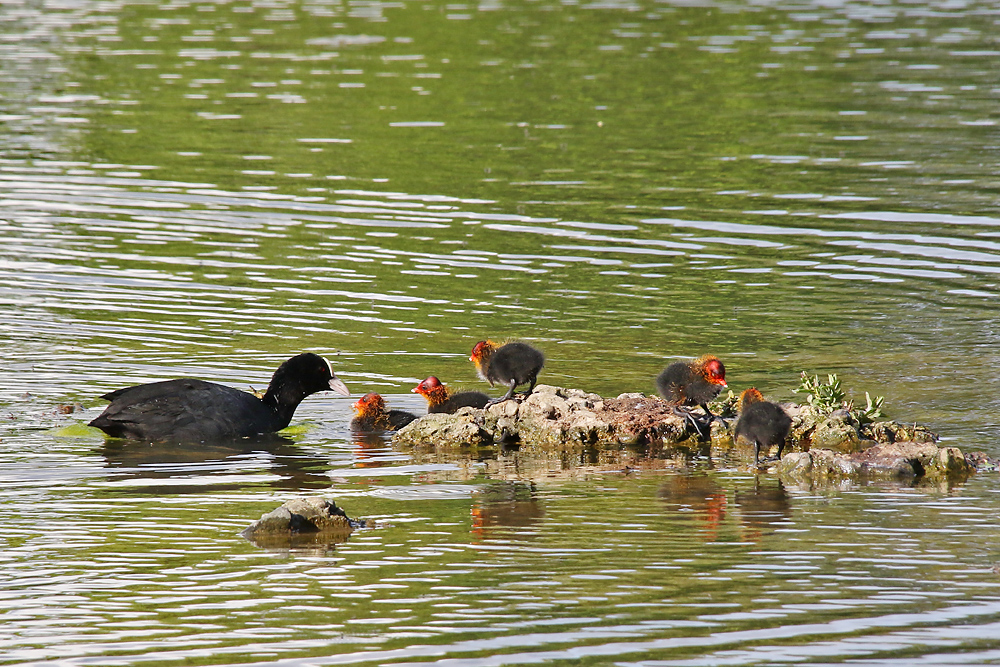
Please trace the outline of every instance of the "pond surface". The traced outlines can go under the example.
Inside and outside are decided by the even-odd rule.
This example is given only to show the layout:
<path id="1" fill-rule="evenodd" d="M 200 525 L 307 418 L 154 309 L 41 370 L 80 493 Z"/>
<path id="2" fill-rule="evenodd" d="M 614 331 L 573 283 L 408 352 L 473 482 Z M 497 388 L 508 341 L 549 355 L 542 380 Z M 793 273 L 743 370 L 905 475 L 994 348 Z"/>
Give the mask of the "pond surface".
<path id="1" fill-rule="evenodd" d="M 707 460 L 685 464 L 632 452 L 417 452 L 394 449 L 386 438 L 355 439 L 348 428 L 351 400 L 320 393 L 306 401 L 283 439 L 237 447 L 166 447 L 107 441 L 82 426 L 104 407 L 98 395 L 128 384 L 185 376 L 262 389 L 279 362 L 304 349 L 325 354 L 354 393 L 379 390 L 394 408 L 424 409 L 410 388 L 432 373 L 454 386 L 481 388 L 467 354 L 485 336 L 530 339 L 549 357 L 541 381 L 610 395 L 653 390 L 653 377 L 671 360 L 713 352 L 725 361 L 733 389 L 754 385 L 776 400 L 795 400 L 799 374 L 838 373 L 850 396 L 883 395 L 890 418 L 926 424 L 950 444 L 1000 457 L 997 296 L 1000 267 L 1000 77 L 996 6 L 987 2 L 733 2 L 486 0 L 480 3 L 258 0 L 168 2 L 16 0 L 0 3 L 0 342 L 5 380 L 0 389 L 0 516 L 0 662 L 72 665 L 356 664 L 889 665 L 1000 664 L 1000 576 L 996 574 L 1000 480 L 987 472 L 956 485 L 795 487 Z M 286 499 L 321 494 L 370 524 L 344 542 L 265 550 L 238 536 L 242 528 Z"/>

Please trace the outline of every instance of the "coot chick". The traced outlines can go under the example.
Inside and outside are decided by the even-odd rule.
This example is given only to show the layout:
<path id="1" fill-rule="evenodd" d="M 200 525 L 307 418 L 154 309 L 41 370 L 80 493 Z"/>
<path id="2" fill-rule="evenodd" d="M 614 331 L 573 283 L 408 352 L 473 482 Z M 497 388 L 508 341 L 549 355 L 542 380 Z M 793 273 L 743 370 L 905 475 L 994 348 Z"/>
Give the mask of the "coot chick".
<path id="1" fill-rule="evenodd" d="M 377 431 L 398 430 L 416 419 L 416 415 L 402 410 L 387 410 L 382 396 L 375 392 L 369 392 L 360 398 L 353 406 L 356 415 L 352 420 L 350 425 L 352 429 L 359 431 Z"/>
<path id="2" fill-rule="evenodd" d="M 712 416 L 707 404 L 715 398 L 723 388 L 728 386 L 725 379 L 725 367 L 716 356 L 706 355 L 692 361 L 677 361 L 667 366 L 656 379 L 656 385 L 660 396 L 672 404 L 680 406 L 701 406 L 708 416 Z"/>
<path id="3" fill-rule="evenodd" d="M 428 413 L 454 413 L 462 407 L 469 407 L 481 409 L 487 405 L 490 399 L 486 394 L 476 391 L 469 391 L 453 392 L 435 376 L 431 376 L 420 382 L 411 392 L 421 394 L 428 402 Z"/>
<path id="4" fill-rule="evenodd" d="M 781 407 L 772 402 L 766 401 L 756 388 L 748 388 L 741 393 L 738 404 L 739 417 L 733 432 L 734 440 L 743 439 L 754 444 L 755 464 L 759 462 L 759 454 L 762 448 L 767 453 L 773 445 L 778 445 L 777 459 L 781 459 L 781 454 L 792 425 L 792 420 Z"/>
<path id="5" fill-rule="evenodd" d="M 544 354 L 531 345 L 521 342 L 509 342 L 499 346 L 491 340 L 479 341 L 474 347 L 469 359 L 475 363 L 479 376 L 493 386 L 498 383 L 509 387 L 506 395 L 501 398 L 489 400 L 489 405 L 511 399 L 516 387 L 523 384 L 530 383 L 523 395 L 527 396 L 531 393 L 537 381 L 537 375 L 545 364 Z"/>
<path id="6" fill-rule="evenodd" d="M 304 398 L 319 391 L 330 390 L 345 396 L 350 395 L 347 387 L 336 376 L 327 360 L 317 354 L 303 353 L 284 361 L 275 372 L 263 397 L 227 386 L 195 379 L 185 378 L 138 385 L 113 391 L 100 397 L 111 402 L 103 412 L 89 424 L 114 437 L 138 440 L 191 442 L 218 441 L 280 431 L 288 426 L 297 407 Z"/>

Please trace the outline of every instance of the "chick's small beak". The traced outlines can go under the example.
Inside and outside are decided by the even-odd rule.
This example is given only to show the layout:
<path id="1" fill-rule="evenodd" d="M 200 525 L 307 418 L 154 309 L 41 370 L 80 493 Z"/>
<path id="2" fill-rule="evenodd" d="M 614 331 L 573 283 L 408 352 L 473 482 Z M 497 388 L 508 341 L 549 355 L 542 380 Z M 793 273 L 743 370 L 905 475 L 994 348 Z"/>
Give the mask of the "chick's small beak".
<path id="1" fill-rule="evenodd" d="M 723 379 L 724 380 L 720 380 L 719 383 L 722 387 L 727 388 L 728 388 L 728 386 L 727 382 Z"/>
<path id="2" fill-rule="evenodd" d="M 418 393 L 418 391 L 419 387 L 415 387 L 411 389 L 411 393 Z"/>
<path id="3" fill-rule="evenodd" d="M 350 396 L 350 392 L 345 384 L 341 380 L 336 377 L 332 377 L 329 381 L 329 389 L 343 396 Z"/>

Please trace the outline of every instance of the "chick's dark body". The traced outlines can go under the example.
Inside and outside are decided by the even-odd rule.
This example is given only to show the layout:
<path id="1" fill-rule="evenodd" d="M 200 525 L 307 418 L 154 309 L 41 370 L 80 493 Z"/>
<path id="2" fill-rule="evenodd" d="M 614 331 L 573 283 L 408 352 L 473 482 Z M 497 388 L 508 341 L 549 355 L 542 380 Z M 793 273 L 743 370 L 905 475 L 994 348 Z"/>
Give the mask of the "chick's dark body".
<path id="1" fill-rule="evenodd" d="M 690 362 L 678 361 L 667 366 L 657 378 L 656 385 L 660 396 L 669 402 L 676 405 L 695 406 L 707 404 L 717 397 L 722 387 L 718 384 L 714 384 L 709 382 L 693 368 Z"/>
<path id="2" fill-rule="evenodd" d="M 512 342 L 504 345 L 495 350 L 490 358 L 487 366 L 483 370 L 483 378 L 492 384 L 511 385 L 512 381 L 515 386 L 529 383 L 533 385 L 545 362 L 544 354 L 533 346 L 520 342 Z"/>

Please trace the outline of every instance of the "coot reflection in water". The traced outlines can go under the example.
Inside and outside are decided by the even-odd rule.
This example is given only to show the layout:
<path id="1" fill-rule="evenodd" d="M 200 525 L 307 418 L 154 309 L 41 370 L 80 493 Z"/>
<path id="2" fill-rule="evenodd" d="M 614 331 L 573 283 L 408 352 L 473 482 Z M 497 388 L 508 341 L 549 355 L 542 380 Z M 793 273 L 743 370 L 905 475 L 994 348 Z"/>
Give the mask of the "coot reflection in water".
<path id="1" fill-rule="evenodd" d="M 268 486 L 287 490 L 324 489 L 329 487 L 329 459 L 306 455 L 292 439 L 273 433 L 242 438 L 195 443 L 171 442 L 150 442 L 113 438 L 105 440 L 96 452 L 112 467 L 122 469 L 130 480 L 162 480 L 162 485 L 154 482 L 133 485 L 142 492 L 157 493 L 169 486 L 171 493 L 203 491 L 205 483 L 212 483 L 212 489 L 230 488 L 237 489 L 245 488 L 248 474 L 259 474 L 264 469 Z M 205 481 L 206 476 L 213 478 L 210 482 Z"/>
<path id="2" fill-rule="evenodd" d="M 726 491 L 712 477 L 702 474 L 675 474 L 667 476 L 657 493 L 658 497 L 664 500 L 669 509 L 680 512 L 693 512 L 701 525 L 702 535 L 709 541 L 714 541 L 726 516 L 728 503 Z"/>

